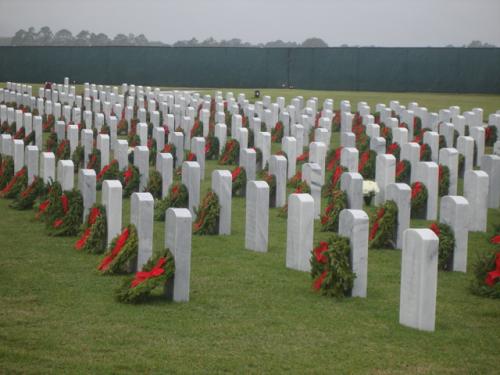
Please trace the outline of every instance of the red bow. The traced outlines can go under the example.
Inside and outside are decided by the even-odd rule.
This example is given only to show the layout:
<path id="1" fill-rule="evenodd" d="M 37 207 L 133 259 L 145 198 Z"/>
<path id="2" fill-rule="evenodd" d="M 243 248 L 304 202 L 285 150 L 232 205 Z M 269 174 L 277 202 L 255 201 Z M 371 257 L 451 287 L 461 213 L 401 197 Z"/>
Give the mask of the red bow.
<path id="1" fill-rule="evenodd" d="M 496 255 L 495 264 L 495 269 L 487 274 L 485 281 L 486 284 L 491 287 L 495 285 L 496 280 L 500 278 L 500 253 L 499 251 Z"/>
<path id="2" fill-rule="evenodd" d="M 129 168 L 125 171 L 123 175 L 125 180 L 125 184 L 129 184 L 128 183 L 132 176 L 133 172 L 132 173 L 132 169 L 131 167 L 127 167 Z"/>
<path id="3" fill-rule="evenodd" d="M 100 215 L 100 211 L 98 207 L 93 207 L 89 215 L 88 223 L 89 225 L 85 231 L 84 232 L 81 238 L 75 243 L 75 247 L 77 250 L 81 250 L 86 243 L 91 233 L 91 229 L 92 225 L 94 225 L 97 219 Z"/>
<path id="4" fill-rule="evenodd" d="M 117 161 L 115 160 L 114 159 L 111 163 L 103 167 L 101 171 L 98 174 L 96 178 L 98 179 L 96 180 L 101 180 L 106 172 L 108 171 L 113 163 Z"/>
<path id="5" fill-rule="evenodd" d="M 157 262 L 153 268 L 149 271 L 137 272 L 134 279 L 131 283 L 130 288 L 134 288 L 135 287 L 141 283 L 151 278 L 157 277 L 160 276 L 165 273 L 165 269 L 163 267 L 166 263 L 166 259 L 162 257 Z"/>
<path id="6" fill-rule="evenodd" d="M 67 197 L 64 193 L 61 197 L 61 201 L 64 214 L 66 214 L 68 212 L 69 208 L 69 202 Z"/>
<path id="7" fill-rule="evenodd" d="M 37 219 L 46 211 L 50 204 L 50 203 L 49 199 L 46 200 L 40 203 L 39 207 L 38 212 L 35 218 Z"/>
<path id="8" fill-rule="evenodd" d="M 369 160 L 370 159 L 370 155 L 369 151 L 366 151 L 361 155 L 358 170 L 360 172 L 362 172 L 366 164 Z"/>
<path id="9" fill-rule="evenodd" d="M 428 227 L 438 236 L 440 235 L 440 229 L 438 225 L 439 224 L 433 223 Z"/>
<path id="10" fill-rule="evenodd" d="M 326 255 L 323 254 L 327 251 L 328 251 L 329 246 L 328 242 L 321 241 L 323 242 L 320 242 L 319 246 L 314 249 L 313 253 L 315 257 L 318 262 L 323 264 L 327 263 L 327 259 Z"/>
<path id="11" fill-rule="evenodd" d="M 113 260 L 120 252 L 128 239 L 129 235 L 129 229 L 127 228 L 126 227 L 118 238 L 114 247 L 110 255 L 105 257 L 101 263 L 98 268 L 98 270 L 103 271 L 108 269 L 110 264 Z"/>
<path id="12" fill-rule="evenodd" d="M 422 184 L 420 182 L 416 182 L 413 187 L 412 190 L 411 195 L 411 199 L 415 199 L 422 190 Z"/>
<path id="13" fill-rule="evenodd" d="M 319 290 L 320 289 L 323 282 L 327 275 L 327 271 L 323 271 L 323 272 L 314 282 L 313 287 L 315 290 Z"/>
<path id="14" fill-rule="evenodd" d="M 234 182 L 240 174 L 241 172 L 241 167 L 237 167 L 234 171 L 233 169 L 232 176 L 232 181 Z"/>
<path id="15" fill-rule="evenodd" d="M 332 186 L 335 187 L 340 179 L 343 173 L 343 171 L 342 167 L 338 166 L 337 167 L 332 177 Z"/>
<path id="16" fill-rule="evenodd" d="M 500 244 L 500 235 L 499 235 L 492 237 L 490 241 L 493 244 Z"/>

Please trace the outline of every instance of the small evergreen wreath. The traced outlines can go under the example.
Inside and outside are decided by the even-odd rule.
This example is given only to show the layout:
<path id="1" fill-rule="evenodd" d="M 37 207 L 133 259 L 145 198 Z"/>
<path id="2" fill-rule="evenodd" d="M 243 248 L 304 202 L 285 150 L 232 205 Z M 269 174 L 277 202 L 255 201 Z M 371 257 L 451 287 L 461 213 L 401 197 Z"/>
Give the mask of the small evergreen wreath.
<path id="1" fill-rule="evenodd" d="M 46 143 L 45 148 L 47 152 L 51 152 L 55 153 L 56 150 L 58 145 L 57 136 L 58 135 L 54 132 L 51 132 L 46 141 Z"/>
<path id="2" fill-rule="evenodd" d="M 56 160 L 66 160 L 70 158 L 70 145 L 69 140 L 65 139 L 64 139 L 59 142 L 59 143 L 55 151 L 55 154 Z"/>
<path id="3" fill-rule="evenodd" d="M 219 223 L 220 213 L 220 206 L 218 196 L 212 191 L 208 191 L 201 203 L 200 206 L 196 211 L 196 219 L 193 224 L 193 234 L 198 235 L 213 235 L 218 234 Z"/>
<path id="4" fill-rule="evenodd" d="M 45 193 L 46 188 L 42 178 L 35 176 L 33 182 L 25 189 L 18 194 L 15 199 L 10 205 L 11 208 L 19 210 L 31 209 L 33 206 L 37 198 Z"/>
<path id="5" fill-rule="evenodd" d="M 375 151 L 371 150 L 367 150 L 362 153 L 359 160 L 358 171 L 363 177 L 364 179 L 373 180 L 375 179 L 376 159 L 377 155 Z"/>
<path id="6" fill-rule="evenodd" d="M 149 175 L 148 183 L 146 187 L 145 191 L 151 193 L 152 196 L 156 199 L 160 199 L 162 195 L 162 177 L 160 173 L 156 170 L 151 169 L 153 170 L 150 170 Z"/>
<path id="7" fill-rule="evenodd" d="M 450 171 L 448 167 L 439 163 L 439 197 L 441 197 L 445 196 L 449 194 L 450 182 Z"/>
<path id="8" fill-rule="evenodd" d="M 151 258 L 143 267 L 141 271 L 136 273 L 133 277 L 126 279 L 120 287 L 116 290 L 115 297 L 117 301 L 125 303 L 138 303 L 147 299 L 147 298 L 155 288 L 165 286 L 170 279 L 172 279 L 175 273 L 175 263 L 174 258 L 169 249 L 165 249 Z"/>
<path id="9" fill-rule="evenodd" d="M 14 174 L 14 175 L 4 188 L 0 192 L 0 198 L 15 198 L 22 191 L 27 187 L 28 178 L 27 173 L 27 169 L 28 168 L 24 167 Z"/>
<path id="10" fill-rule="evenodd" d="M 278 121 L 275 126 L 271 133 L 271 141 L 274 143 L 281 143 L 282 139 L 284 135 L 284 126 L 282 122 L 280 121 Z"/>
<path id="11" fill-rule="evenodd" d="M 89 157 L 86 169 L 94 169 L 97 175 L 100 171 L 101 157 L 101 151 L 97 149 L 93 149 Z"/>
<path id="12" fill-rule="evenodd" d="M 411 208 L 412 214 L 414 213 L 419 217 L 423 210 L 425 212 L 427 202 L 428 194 L 426 186 L 422 183 L 416 180 L 411 186 Z"/>
<path id="13" fill-rule="evenodd" d="M 472 293 L 480 296 L 492 298 L 500 298 L 500 249 L 495 249 L 479 255 L 473 267 L 474 278 L 472 279 L 470 287 Z M 500 245 L 500 235 L 497 235 L 491 238 L 490 242 L 496 245 Z"/>
<path id="14" fill-rule="evenodd" d="M 82 250 L 90 253 L 99 254 L 105 251 L 107 246 L 107 224 L 105 208 L 103 205 L 97 203 L 92 206 L 82 227 L 81 231 L 81 235 L 79 239 L 75 244 L 75 250 Z"/>
<path id="15" fill-rule="evenodd" d="M 334 233 L 327 242 L 320 242 L 318 246 L 313 249 L 310 260 L 311 266 L 311 276 L 313 280 L 313 290 L 320 292 L 323 295 L 339 298 L 350 296 L 356 275 L 353 273 L 350 258 L 351 249 L 349 239 Z"/>
<path id="16" fill-rule="evenodd" d="M 10 156 L 3 156 L 0 154 L 1 161 L 0 166 L 0 190 L 4 190 L 3 189 L 10 181 L 13 178 L 14 174 L 14 162 L 12 157 Z"/>
<path id="17" fill-rule="evenodd" d="M 395 178 L 396 182 L 399 183 L 405 183 L 409 184 L 411 176 L 411 163 L 407 160 L 401 160 L 396 163 Z"/>
<path id="18" fill-rule="evenodd" d="M 309 158 L 309 150 L 305 150 L 301 155 L 297 156 L 296 161 L 296 167 L 298 170 L 300 165 L 301 167 L 303 164 L 308 162 Z"/>
<path id="19" fill-rule="evenodd" d="M 333 190 L 337 190 L 340 189 L 341 177 L 344 172 L 348 171 L 347 168 L 343 167 L 344 166 L 336 165 L 335 169 L 331 175 L 327 178 L 327 182 L 323 191 L 323 196 L 328 196 Z"/>
<path id="20" fill-rule="evenodd" d="M 296 188 L 301 184 L 302 180 L 302 174 L 300 170 L 298 170 L 292 178 L 290 178 L 287 185 L 292 188 Z"/>
<path id="21" fill-rule="evenodd" d="M 247 179 L 245 169 L 242 167 L 236 167 L 232 172 L 232 196 L 234 196 L 238 195 L 243 196 L 245 195 Z"/>
<path id="22" fill-rule="evenodd" d="M 213 160 L 218 159 L 219 151 L 219 141 L 217 137 L 215 137 L 211 132 L 206 139 L 205 148 L 205 156 L 206 160 Z"/>
<path id="23" fill-rule="evenodd" d="M 429 145 L 425 143 L 423 143 L 420 148 L 420 161 L 432 161 L 432 151 Z"/>
<path id="24" fill-rule="evenodd" d="M 175 145 L 171 143 L 166 143 L 161 153 L 169 153 L 172 155 L 174 167 L 176 164 L 176 149 Z"/>
<path id="25" fill-rule="evenodd" d="M 234 139 L 229 139 L 223 149 L 218 163 L 221 165 L 237 165 L 239 161 L 239 157 L 240 147 L 239 142 Z"/>
<path id="26" fill-rule="evenodd" d="M 190 134 L 191 138 L 196 137 L 202 137 L 203 135 L 203 123 L 198 120 L 197 119 L 194 123 Z"/>
<path id="27" fill-rule="evenodd" d="M 14 140 L 19 139 L 23 139 L 24 141 L 25 135 L 25 129 L 23 125 L 20 129 L 15 132 L 13 138 Z"/>
<path id="28" fill-rule="evenodd" d="M 137 230 L 133 224 L 130 224 L 124 228 L 122 232 L 113 239 L 104 257 L 98 267 L 98 270 L 103 274 L 110 274 L 125 273 L 129 272 L 130 262 L 137 256 L 138 250 L 138 245 Z"/>
<path id="29" fill-rule="evenodd" d="M 156 221 L 165 221 L 165 213 L 168 208 L 187 208 L 189 200 L 188 191 L 186 186 L 180 182 L 175 182 L 170 186 L 168 194 L 165 198 L 156 202 L 155 207 L 155 211 L 154 215 Z"/>
<path id="30" fill-rule="evenodd" d="M 341 190 L 334 190 L 329 197 L 329 203 L 325 209 L 324 215 L 321 218 L 321 231 L 329 231 L 336 232 L 338 231 L 339 221 L 340 212 L 347 207 L 347 195 Z"/>
<path id="31" fill-rule="evenodd" d="M 83 209 L 83 198 L 81 194 L 78 190 L 74 189 L 72 191 L 66 192 L 61 196 L 63 214 L 55 219 L 48 227 L 48 232 L 49 236 L 76 236 L 82 223 Z"/>
<path id="32" fill-rule="evenodd" d="M 75 171 L 77 171 L 83 166 L 84 160 L 84 148 L 82 145 L 78 145 L 74 151 L 71 157 L 71 159 L 73 162 L 75 167 Z"/>
<path id="33" fill-rule="evenodd" d="M 97 191 L 102 189 L 102 185 L 105 180 L 115 180 L 120 178 L 120 173 L 118 161 L 115 159 L 111 161 L 111 163 L 103 167 L 101 171 L 97 174 L 96 179 L 96 187 Z"/>
<path id="34" fill-rule="evenodd" d="M 389 154 L 393 155 L 396 159 L 396 160 L 400 160 L 400 157 L 401 149 L 398 143 L 392 143 L 387 146 L 386 153 Z"/>
<path id="35" fill-rule="evenodd" d="M 130 197 L 131 194 L 139 190 L 140 180 L 140 173 L 137 167 L 130 163 L 128 167 L 123 173 L 120 177 L 121 182 L 123 186 L 123 197 Z"/>
<path id="36" fill-rule="evenodd" d="M 397 219 L 398 209 L 396 203 L 390 199 L 378 210 L 369 233 L 369 247 L 378 249 L 390 247 L 395 249 L 394 236 L 397 226 Z"/>
<path id="37" fill-rule="evenodd" d="M 493 125 L 489 125 L 489 126 L 485 128 L 485 146 L 490 147 L 492 147 L 497 140 L 498 138 L 497 131 L 497 127 Z"/>
<path id="38" fill-rule="evenodd" d="M 453 257 L 455 245 L 455 239 L 453 231 L 451 227 L 446 224 L 434 222 L 429 227 L 439 238 L 439 250 L 438 265 L 438 269 L 448 271 L 452 270 L 453 264 Z"/>

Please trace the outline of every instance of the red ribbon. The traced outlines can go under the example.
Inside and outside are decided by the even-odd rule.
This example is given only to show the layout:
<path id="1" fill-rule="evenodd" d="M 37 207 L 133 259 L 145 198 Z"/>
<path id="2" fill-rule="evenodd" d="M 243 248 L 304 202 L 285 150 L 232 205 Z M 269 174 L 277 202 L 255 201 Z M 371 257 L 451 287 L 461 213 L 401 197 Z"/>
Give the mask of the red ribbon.
<path id="1" fill-rule="evenodd" d="M 370 159 L 370 155 L 369 151 L 366 151 L 361 155 L 359 164 L 358 168 L 358 172 L 362 172 L 365 166 L 369 160 Z"/>
<path id="2" fill-rule="evenodd" d="M 404 161 L 398 161 L 396 165 L 396 177 L 399 177 L 405 170 L 405 165 Z"/>
<path id="3" fill-rule="evenodd" d="M 232 174 L 232 182 L 233 182 L 237 179 L 241 172 L 241 167 L 238 167 L 234 170 L 233 170 L 231 174 Z"/>
<path id="4" fill-rule="evenodd" d="M 327 263 L 327 259 L 326 255 L 323 254 L 328 250 L 329 245 L 328 242 L 321 241 L 323 242 L 320 242 L 319 246 L 314 249 L 313 252 L 313 253 L 315 257 L 318 262 L 323 264 Z"/>
<path id="5" fill-rule="evenodd" d="M 91 228 L 95 223 L 97 219 L 100 215 L 100 211 L 98 207 L 93 207 L 90 212 L 88 220 L 88 226 L 87 228 L 84 232 L 81 238 L 75 243 L 75 247 L 77 250 L 81 250 L 83 248 L 87 241 L 91 233 Z"/>
<path id="6" fill-rule="evenodd" d="M 422 184 L 418 181 L 413 185 L 411 195 L 411 199 L 415 199 L 422 190 Z"/>
<path id="7" fill-rule="evenodd" d="M 66 214 L 68 212 L 69 208 L 69 201 L 66 195 L 64 193 L 61 197 L 61 201 L 64 214 Z"/>
<path id="8" fill-rule="evenodd" d="M 108 171 L 115 160 L 113 160 L 112 163 L 109 164 L 103 167 L 101 171 L 98 174 L 96 178 L 97 180 L 101 180 L 105 173 Z"/>
<path id="9" fill-rule="evenodd" d="M 309 152 L 305 152 L 297 157 L 297 161 L 304 161 L 308 159 L 309 157 Z"/>
<path id="10" fill-rule="evenodd" d="M 427 144 L 422 144 L 420 150 L 420 159 L 422 158 L 426 150 L 427 146 Z"/>
<path id="11" fill-rule="evenodd" d="M 132 168 L 129 166 L 128 168 L 123 174 L 125 181 L 126 186 L 129 182 L 132 176 L 133 172 L 132 173 Z"/>
<path id="12" fill-rule="evenodd" d="M 122 232 L 118 238 L 114 247 L 110 255 L 105 257 L 101 263 L 98 268 L 98 270 L 103 271 L 108 269 L 110 264 L 118 254 L 119 254 L 123 247 L 126 243 L 129 237 L 129 229 L 125 228 Z"/>
<path id="13" fill-rule="evenodd" d="M 393 143 L 389 145 L 387 149 L 387 153 L 392 154 L 394 155 L 397 150 L 399 149 L 399 145 L 397 143 Z"/>
<path id="14" fill-rule="evenodd" d="M 485 282 L 488 286 L 492 287 L 500 277 L 500 253 L 499 251 L 496 255 L 495 264 L 495 269 L 487 274 L 487 276 L 485 280 Z"/>
<path id="15" fill-rule="evenodd" d="M 130 288 L 133 288 L 145 281 L 151 278 L 157 277 L 160 276 L 165 273 L 165 269 L 163 268 L 166 263 L 166 259 L 162 257 L 157 262 L 153 268 L 149 271 L 137 272 L 134 279 L 133 279 L 131 283 Z"/>
<path id="16" fill-rule="evenodd" d="M 428 227 L 438 236 L 440 235 L 440 229 L 438 225 L 439 224 L 433 223 Z"/>
<path id="17" fill-rule="evenodd" d="M 342 167 L 338 166 L 337 167 L 332 177 L 332 186 L 335 187 L 340 179 L 343 173 L 343 171 Z"/>
<path id="18" fill-rule="evenodd" d="M 380 221 L 383 217 L 385 214 L 385 208 L 381 207 L 378 211 L 376 219 L 371 230 L 369 234 L 369 240 L 372 241 L 375 237 L 378 231 L 380 225 Z"/>
<path id="19" fill-rule="evenodd" d="M 36 219 L 38 219 L 47 209 L 49 207 L 50 203 L 49 199 L 46 200 L 40 203 L 37 215 L 36 214 Z"/>
<path id="20" fill-rule="evenodd" d="M 500 244 L 500 235 L 495 235 L 497 236 L 492 237 L 490 241 L 493 244 Z"/>
<path id="21" fill-rule="evenodd" d="M 314 282 L 313 287 L 315 290 L 319 290 L 320 289 L 323 282 L 327 275 L 327 271 L 323 271 L 323 272 Z"/>
<path id="22" fill-rule="evenodd" d="M 6 194 L 10 192 L 10 191 L 17 181 L 17 179 L 23 176 L 26 172 L 26 168 L 24 167 L 16 173 L 8 184 L 0 193 L 1 194 Z"/>

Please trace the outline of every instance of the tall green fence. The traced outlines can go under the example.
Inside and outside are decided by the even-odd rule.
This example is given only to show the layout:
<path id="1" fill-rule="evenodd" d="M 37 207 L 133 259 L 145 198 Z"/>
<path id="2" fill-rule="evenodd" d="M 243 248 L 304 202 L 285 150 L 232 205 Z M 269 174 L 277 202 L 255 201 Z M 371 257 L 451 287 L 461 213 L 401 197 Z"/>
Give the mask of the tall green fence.
<path id="1" fill-rule="evenodd" d="M 222 48 L 126 47 L 0 47 L 0 81 L 38 82 L 51 81 L 61 82 L 64 76 L 68 76 L 76 82 L 94 82 L 106 84 L 119 84 L 124 82 L 155 86 L 262 88 L 290 87 L 310 89 L 387 91 L 500 93 L 500 48 Z"/>

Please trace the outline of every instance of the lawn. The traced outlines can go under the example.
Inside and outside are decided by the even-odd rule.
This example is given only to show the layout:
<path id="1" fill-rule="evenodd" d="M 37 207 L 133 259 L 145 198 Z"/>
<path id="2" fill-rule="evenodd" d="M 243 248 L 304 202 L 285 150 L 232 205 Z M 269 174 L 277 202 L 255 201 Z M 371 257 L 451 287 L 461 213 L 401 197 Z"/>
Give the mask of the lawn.
<path id="1" fill-rule="evenodd" d="M 174 304 L 155 297 L 148 303 L 136 306 L 125 305 L 114 302 L 113 293 L 123 278 L 98 275 L 96 268 L 100 257 L 77 252 L 73 247 L 76 238 L 53 238 L 47 236 L 43 224 L 34 221 L 33 211 L 16 211 L 8 207 L 9 201 L 0 201 L 0 373 L 220 373 L 301 373 L 456 374 L 498 374 L 498 349 L 500 342 L 500 301 L 476 297 L 469 292 L 470 270 L 476 255 L 492 247 L 488 242 L 493 227 L 500 224 L 500 210 L 489 210 L 489 233 L 470 233 L 469 238 L 469 274 L 440 272 L 438 278 L 436 329 L 434 333 L 421 332 L 399 325 L 400 250 L 370 250 L 368 265 L 368 297 L 333 300 L 312 292 L 310 275 L 285 268 L 286 220 L 278 216 L 278 209 L 270 209 L 269 253 L 254 253 L 244 249 L 245 200 L 233 197 L 232 236 L 193 236 L 191 282 L 191 302 Z M 485 116 L 500 107 L 500 96 L 338 92 L 291 90 L 262 90 L 263 95 L 292 97 L 297 95 L 335 98 L 336 109 L 341 99 L 368 101 L 370 105 L 395 99 L 405 103 L 413 100 L 433 110 L 456 103 L 464 110 L 478 106 L 485 109 Z M 165 223 L 154 222 L 154 249 L 161 250 L 164 240 Z M 206 178 L 202 185 L 202 196 L 210 186 L 211 171 L 220 167 L 213 160 L 206 164 Z M 130 203 L 128 198 L 123 204 L 124 224 L 128 223 Z M 316 225 L 315 241 L 328 237 Z M 335 132 L 331 143 L 338 143 L 339 134 Z M 412 225 L 421 226 L 429 224 L 419 220 Z"/>

